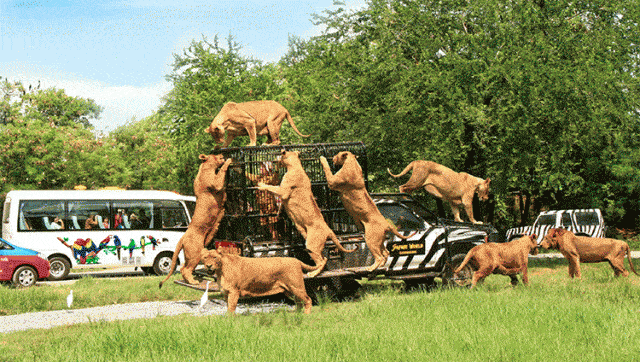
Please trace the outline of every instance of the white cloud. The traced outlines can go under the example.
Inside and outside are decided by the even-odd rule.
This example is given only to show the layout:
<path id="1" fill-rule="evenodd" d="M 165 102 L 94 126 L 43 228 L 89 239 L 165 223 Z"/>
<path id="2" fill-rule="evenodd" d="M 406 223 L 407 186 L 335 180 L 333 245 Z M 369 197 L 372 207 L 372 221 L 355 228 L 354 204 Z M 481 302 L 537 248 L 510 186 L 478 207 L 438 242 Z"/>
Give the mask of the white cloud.
<path id="1" fill-rule="evenodd" d="M 127 123 L 133 119 L 140 120 L 153 114 L 161 104 L 161 98 L 171 90 L 172 85 L 165 81 L 150 85 L 142 86 L 117 86 L 94 80 L 82 78 L 75 74 L 64 73 L 52 68 L 46 68 L 32 64 L 0 63 L 0 68 L 4 70 L 2 75 L 12 81 L 20 81 L 25 85 L 31 85 L 36 86 L 40 81 L 41 89 L 55 88 L 62 89 L 70 96 L 93 99 L 103 110 L 99 119 L 92 122 L 97 132 L 107 133 Z"/>

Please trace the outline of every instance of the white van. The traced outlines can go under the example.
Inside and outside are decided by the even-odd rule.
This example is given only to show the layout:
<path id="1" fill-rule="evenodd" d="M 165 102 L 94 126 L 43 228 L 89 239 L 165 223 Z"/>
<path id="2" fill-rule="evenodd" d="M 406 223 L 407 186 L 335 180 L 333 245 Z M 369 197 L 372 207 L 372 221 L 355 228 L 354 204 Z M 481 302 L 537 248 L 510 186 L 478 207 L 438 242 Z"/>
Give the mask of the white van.
<path id="1" fill-rule="evenodd" d="M 32 249 L 41 253 L 51 264 L 50 280 L 64 279 L 72 268 L 91 268 L 111 266 L 130 266 L 141 267 L 143 271 L 160 275 L 168 272 L 177 243 L 186 230 L 195 206 L 195 197 L 180 195 L 169 191 L 123 190 L 57 190 L 53 191 L 10 191 L 5 200 L 2 217 L 2 234 L 4 239 L 17 246 Z"/>
<path id="2" fill-rule="evenodd" d="M 572 209 L 570 210 L 553 210 L 541 212 L 537 218 L 533 225 L 514 228 L 507 230 L 506 235 L 506 240 L 510 241 L 525 235 L 536 234 L 538 243 L 540 243 L 550 228 L 563 228 L 568 230 L 579 236 L 600 237 L 605 237 L 605 226 L 601 211 L 598 209 Z"/>

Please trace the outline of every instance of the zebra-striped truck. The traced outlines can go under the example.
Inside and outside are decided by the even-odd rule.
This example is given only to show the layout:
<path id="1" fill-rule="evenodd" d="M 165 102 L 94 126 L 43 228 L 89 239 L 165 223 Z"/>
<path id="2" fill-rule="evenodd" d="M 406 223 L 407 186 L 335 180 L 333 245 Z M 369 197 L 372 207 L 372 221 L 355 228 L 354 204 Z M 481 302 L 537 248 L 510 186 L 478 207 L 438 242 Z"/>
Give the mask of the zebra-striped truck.
<path id="1" fill-rule="evenodd" d="M 529 235 L 533 234 L 537 235 L 537 242 L 540 243 L 544 237 L 551 228 L 563 228 L 573 232 L 576 236 L 604 237 L 606 228 L 604 222 L 600 209 L 571 209 L 569 210 L 553 210 L 541 212 L 537 218 L 533 225 L 514 228 L 507 230 L 506 235 L 506 240 L 510 241 L 525 235 Z"/>
<path id="2" fill-rule="evenodd" d="M 410 286 L 433 285 L 436 278 L 442 278 L 443 283 L 463 283 L 471 277 L 472 270 L 468 268 L 454 277 L 452 272 L 472 247 L 487 241 L 500 241 L 501 237 L 492 225 L 477 225 L 441 219 L 406 194 L 375 194 L 371 195 L 382 214 L 404 235 L 415 233 L 408 240 L 403 240 L 392 234 L 387 235 L 386 246 L 391 255 L 385 264 L 371 274 L 366 270 L 375 260 L 366 245 L 362 232 L 345 210 L 338 193 L 329 189 L 319 159 L 321 155 L 330 160 L 340 151 L 349 151 L 358 157 L 364 176 L 367 181 L 367 158 L 365 145 L 359 142 L 342 143 L 268 146 L 229 148 L 214 151 L 234 160 L 227 173 L 225 214 L 214 240 L 218 246 L 234 246 L 241 250 L 243 256 L 260 258 L 264 257 L 287 256 L 297 258 L 308 264 L 314 265 L 305 246 L 305 241 L 285 212 L 281 210 L 281 201 L 270 194 L 257 189 L 256 184 L 260 181 L 278 185 L 287 169 L 279 167 L 277 162 L 282 150 L 297 151 L 304 169 L 311 181 L 313 194 L 326 222 L 338 237 L 345 248 L 358 250 L 351 253 L 340 253 L 331 241 L 327 242 L 323 253 L 328 261 L 322 273 L 305 281 L 309 293 L 312 298 L 320 291 L 339 298 L 351 295 L 361 286 L 356 280 L 373 277 L 403 280 Z"/>

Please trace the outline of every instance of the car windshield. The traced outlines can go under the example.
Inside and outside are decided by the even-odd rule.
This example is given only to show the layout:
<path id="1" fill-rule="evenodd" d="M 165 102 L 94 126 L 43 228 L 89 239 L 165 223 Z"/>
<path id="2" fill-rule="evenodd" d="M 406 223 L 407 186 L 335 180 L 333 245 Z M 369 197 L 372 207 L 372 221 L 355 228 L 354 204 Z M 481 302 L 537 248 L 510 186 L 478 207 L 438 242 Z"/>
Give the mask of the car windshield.
<path id="1" fill-rule="evenodd" d="M 11 250 L 13 249 L 10 245 L 6 243 L 2 240 L 0 238 L 0 250 Z"/>

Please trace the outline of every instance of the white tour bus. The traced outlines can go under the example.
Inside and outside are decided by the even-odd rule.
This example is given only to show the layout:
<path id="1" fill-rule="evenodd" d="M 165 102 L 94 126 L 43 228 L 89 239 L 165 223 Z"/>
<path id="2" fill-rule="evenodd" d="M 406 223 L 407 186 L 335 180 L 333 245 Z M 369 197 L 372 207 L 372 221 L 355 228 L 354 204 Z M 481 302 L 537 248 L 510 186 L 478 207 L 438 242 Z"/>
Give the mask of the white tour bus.
<path id="1" fill-rule="evenodd" d="M 2 237 L 13 244 L 38 251 L 49 260 L 51 267 L 50 281 L 64 279 L 72 268 L 119 266 L 138 266 L 146 273 L 164 274 L 168 273 L 174 251 L 179 240 L 186 230 L 195 207 L 195 197 L 180 195 L 169 191 L 127 190 L 57 190 L 53 191 L 10 191 L 5 200 L 2 219 Z"/>

